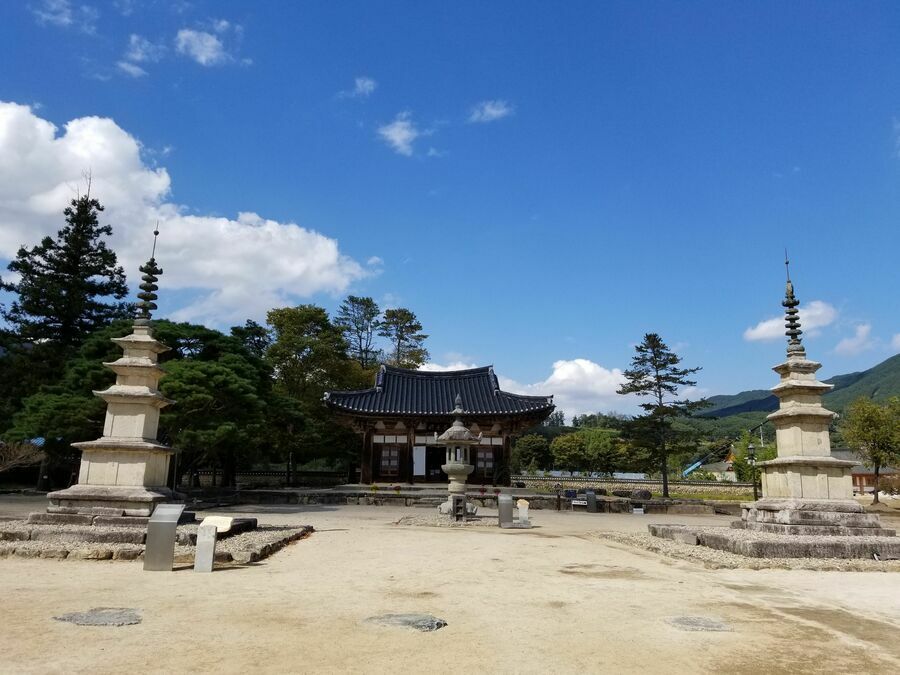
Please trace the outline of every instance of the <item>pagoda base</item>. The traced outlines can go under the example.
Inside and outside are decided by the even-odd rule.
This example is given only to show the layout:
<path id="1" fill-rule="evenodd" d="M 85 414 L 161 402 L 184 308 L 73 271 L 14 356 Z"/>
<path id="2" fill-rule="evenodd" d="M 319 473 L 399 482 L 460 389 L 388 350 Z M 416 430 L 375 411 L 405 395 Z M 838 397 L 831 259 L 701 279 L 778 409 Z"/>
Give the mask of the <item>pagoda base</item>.
<path id="1" fill-rule="evenodd" d="M 168 487 L 82 485 L 78 484 L 66 489 L 49 493 L 50 504 L 47 509 L 47 513 L 142 517 L 149 517 L 158 503 L 174 501 L 176 496 Z"/>
<path id="2" fill-rule="evenodd" d="M 863 536 L 895 536 L 895 530 L 882 527 L 878 514 L 866 513 L 862 505 L 852 499 L 844 500 L 786 498 L 764 498 L 755 502 L 741 504 L 742 519 L 732 523 L 732 528 L 786 535 Z"/>

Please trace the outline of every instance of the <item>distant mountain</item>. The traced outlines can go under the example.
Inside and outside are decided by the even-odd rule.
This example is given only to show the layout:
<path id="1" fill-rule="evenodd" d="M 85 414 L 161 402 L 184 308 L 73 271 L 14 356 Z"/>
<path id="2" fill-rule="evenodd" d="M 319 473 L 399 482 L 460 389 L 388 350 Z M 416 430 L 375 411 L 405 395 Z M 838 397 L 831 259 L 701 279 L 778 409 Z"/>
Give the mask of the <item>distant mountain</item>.
<path id="1" fill-rule="evenodd" d="M 900 396 L 900 353 L 867 370 L 836 376 L 823 381 L 834 385 L 834 389 L 823 397 L 823 402 L 826 407 L 836 412 L 841 412 L 854 400 L 860 397 L 869 397 L 877 401 L 882 401 L 892 396 Z M 777 409 L 777 398 L 767 390 L 749 390 L 738 394 L 713 396 L 708 399 L 713 405 L 702 412 L 700 416 L 722 418 L 750 412 L 770 412 Z"/>

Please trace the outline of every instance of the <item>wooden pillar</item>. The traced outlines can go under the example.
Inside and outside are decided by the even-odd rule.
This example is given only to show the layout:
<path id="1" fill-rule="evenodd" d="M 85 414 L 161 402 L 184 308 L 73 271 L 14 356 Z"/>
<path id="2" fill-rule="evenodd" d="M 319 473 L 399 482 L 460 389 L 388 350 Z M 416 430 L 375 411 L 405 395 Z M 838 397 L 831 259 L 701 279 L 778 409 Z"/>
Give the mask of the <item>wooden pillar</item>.
<path id="1" fill-rule="evenodd" d="M 415 429 L 415 422 L 407 420 L 405 423 L 407 427 L 408 469 L 408 481 L 411 485 L 415 483 L 414 464 Z"/>
<path id="2" fill-rule="evenodd" d="M 367 429 L 364 435 L 363 448 L 361 455 L 360 470 L 360 480 L 362 484 L 373 483 L 373 469 L 374 457 L 372 437 L 373 433 L 371 429 Z"/>
<path id="3" fill-rule="evenodd" d="M 511 459 L 511 439 L 509 433 L 503 433 L 503 443 L 501 451 L 501 462 L 504 469 L 502 472 L 503 480 L 503 486 L 510 486 L 511 484 L 510 457 Z"/>

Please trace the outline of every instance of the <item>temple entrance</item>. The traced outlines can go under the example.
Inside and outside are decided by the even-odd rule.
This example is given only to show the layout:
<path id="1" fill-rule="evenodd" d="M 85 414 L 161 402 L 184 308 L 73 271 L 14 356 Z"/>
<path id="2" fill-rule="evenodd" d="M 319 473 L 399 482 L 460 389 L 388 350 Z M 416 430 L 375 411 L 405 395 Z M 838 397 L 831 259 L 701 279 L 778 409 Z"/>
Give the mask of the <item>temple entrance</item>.
<path id="1" fill-rule="evenodd" d="M 447 476 L 441 469 L 441 465 L 445 463 L 446 459 L 446 449 L 443 447 L 426 447 L 425 473 L 424 480 L 427 482 L 441 482 L 445 483 L 449 480 Z"/>

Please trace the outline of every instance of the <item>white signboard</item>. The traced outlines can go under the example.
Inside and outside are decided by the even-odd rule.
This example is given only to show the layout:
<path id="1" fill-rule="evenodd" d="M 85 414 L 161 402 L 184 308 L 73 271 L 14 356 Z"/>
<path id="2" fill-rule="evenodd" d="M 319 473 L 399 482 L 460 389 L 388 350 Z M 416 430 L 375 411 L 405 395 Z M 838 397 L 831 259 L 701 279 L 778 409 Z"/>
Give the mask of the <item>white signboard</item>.
<path id="1" fill-rule="evenodd" d="M 413 451 L 413 476 L 420 476 L 424 477 L 426 474 L 426 448 L 423 446 L 414 446 Z"/>

